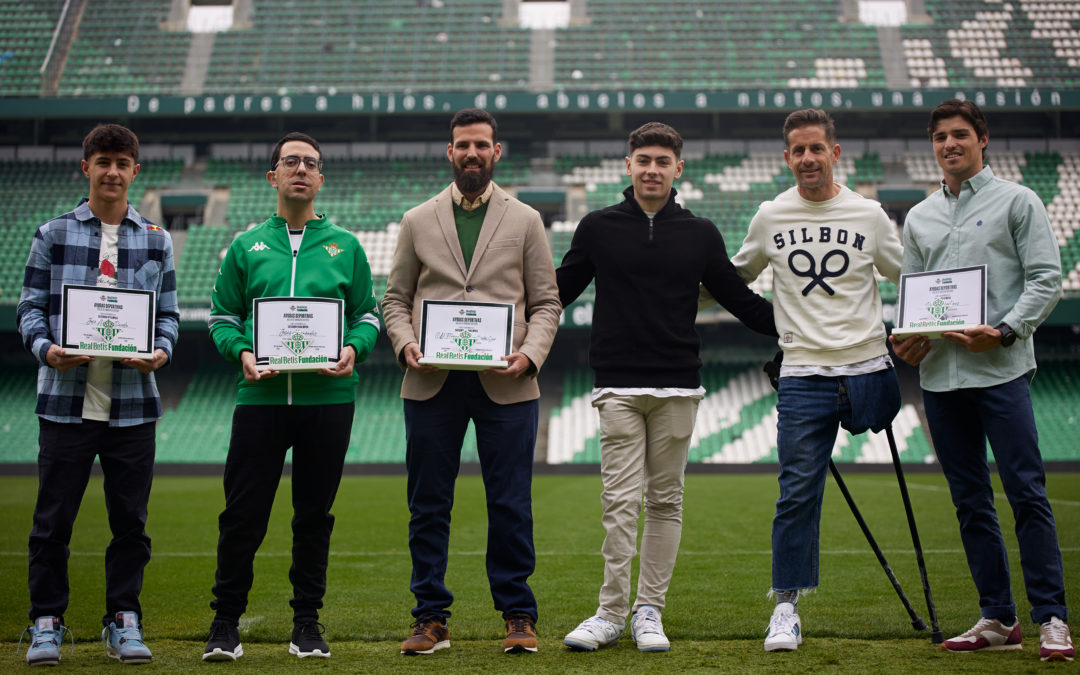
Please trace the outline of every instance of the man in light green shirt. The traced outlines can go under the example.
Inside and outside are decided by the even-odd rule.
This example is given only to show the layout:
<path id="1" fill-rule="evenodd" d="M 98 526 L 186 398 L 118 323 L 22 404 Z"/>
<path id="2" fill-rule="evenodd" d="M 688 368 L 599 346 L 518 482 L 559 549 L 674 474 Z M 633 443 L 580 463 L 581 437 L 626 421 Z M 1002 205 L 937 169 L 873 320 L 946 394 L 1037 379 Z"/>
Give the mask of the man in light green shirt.
<path id="1" fill-rule="evenodd" d="M 917 335 L 901 340 L 890 338 L 898 357 L 919 368 L 926 414 L 933 442 L 955 505 L 968 564 L 979 595 L 981 618 L 970 630 L 943 643 L 945 650 L 1021 649 L 1021 628 L 1012 596 L 1007 553 L 996 514 L 985 443 L 990 442 L 1005 491 L 1014 512 L 1022 568 L 1033 621 L 1040 626 L 1040 659 L 1072 661 L 1074 653 L 1067 621 L 1062 561 L 1053 515 L 1045 492 L 1045 477 L 1028 385 L 1036 370 L 1032 337 L 1036 328 L 1048 316 L 1062 294 L 1060 256 L 1043 203 L 1030 189 L 996 177 L 982 159 L 990 137 L 983 113 L 971 102 L 952 99 L 932 110 L 929 131 L 935 154 L 944 174 L 941 188 L 910 210 L 905 223 L 902 274 L 987 265 L 987 325 L 945 334 L 940 341 Z"/>

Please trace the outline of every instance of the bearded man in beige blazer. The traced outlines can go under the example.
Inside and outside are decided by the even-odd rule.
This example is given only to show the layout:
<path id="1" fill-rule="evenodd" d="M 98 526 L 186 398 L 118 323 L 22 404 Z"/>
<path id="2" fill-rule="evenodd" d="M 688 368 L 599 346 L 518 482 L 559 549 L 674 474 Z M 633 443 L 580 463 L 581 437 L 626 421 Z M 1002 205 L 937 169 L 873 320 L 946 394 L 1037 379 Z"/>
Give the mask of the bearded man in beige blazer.
<path id="1" fill-rule="evenodd" d="M 450 646 L 447 623 L 453 596 L 445 584 L 451 510 L 463 439 L 470 419 L 474 424 L 488 510 L 487 572 L 495 609 L 501 612 L 506 627 L 505 652 L 536 652 L 537 602 L 527 582 L 535 567 L 531 504 L 532 469 L 539 413 L 537 374 L 552 344 L 561 311 L 553 260 L 539 213 L 512 197 L 492 182 L 494 167 L 501 155 L 495 119 L 484 110 L 466 109 L 453 116 L 447 155 L 453 167 L 454 182 L 439 194 L 404 215 L 382 306 L 388 335 L 405 374 L 402 389 L 407 446 L 409 542 L 413 568 L 410 587 L 416 598 L 412 635 L 400 646 L 402 655 L 427 654 Z M 420 320 L 423 299 L 507 303 L 514 305 L 513 352 L 503 357 L 508 367 L 480 372 L 442 369 L 420 363 Z"/>

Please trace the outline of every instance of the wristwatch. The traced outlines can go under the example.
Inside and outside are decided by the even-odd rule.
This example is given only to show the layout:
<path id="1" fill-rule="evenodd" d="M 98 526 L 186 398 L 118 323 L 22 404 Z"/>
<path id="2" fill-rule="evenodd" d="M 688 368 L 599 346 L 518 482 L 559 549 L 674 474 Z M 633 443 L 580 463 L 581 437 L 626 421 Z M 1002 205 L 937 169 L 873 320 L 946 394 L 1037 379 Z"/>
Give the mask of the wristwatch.
<path id="1" fill-rule="evenodd" d="M 1000 341 L 1002 347 L 1009 347 L 1016 341 L 1017 337 L 1015 333 L 1008 324 L 1001 322 L 995 328 L 1000 331 L 1001 335 Z"/>

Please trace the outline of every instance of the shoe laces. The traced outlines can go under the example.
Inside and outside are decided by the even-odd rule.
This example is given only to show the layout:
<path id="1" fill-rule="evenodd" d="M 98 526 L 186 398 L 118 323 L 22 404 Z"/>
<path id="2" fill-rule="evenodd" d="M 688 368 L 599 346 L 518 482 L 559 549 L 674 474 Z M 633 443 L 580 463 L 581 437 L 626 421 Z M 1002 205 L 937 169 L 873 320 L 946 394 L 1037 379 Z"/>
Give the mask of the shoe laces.
<path id="1" fill-rule="evenodd" d="M 325 631 L 325 626 L 319 622 L 313 621 L 306 621 L 296 625 L 302 636 L 320 639 Z"/>
<path id="2" fill-rule="evenodd" d="M 582 628 L 594 634 L 602 635 L 617 628 L 613 623 L 599 616 L 593 616 L 582 622 Z"/>
<path id="3" fill-rule="evenodd" d="M 124 644 L 128 642 L 142 643 L 144 635 L 141 627 L 119 627 L 114 624 L 111 632 L 116 635 L 118 644 Z M 108 630 L 103 635 L 103 641 L 107 640 Z"/>
<path id="4" fill-rule="evenodd" d="M 773 615 L 769 628 L 768 633 L 772 634 L 791 633 L 797 621 L 797 614 L 793 612 L 781 612 Z"/>
<path id="5" fill-rule="evenodd" d="M 1070 635 L 1068 625 L 1056 617 L 1052 617 L 1050 621 L 1045 622 L 1041 626 L 1043 630 L 1044 640 L 1049 643 L 1064 645 L 1069 644 L 1070 640 Z"/>
<path id="6" fill-rule="evenodd" d="M 67 627 L 59 623 L 57 629 L 53 630 L 36 630 L 33 625 L 29 626 L 22 632 L 17 648 L 17 654 L 21 647 L 22 641 L 29 632 L 30 638 L 28 645 L 28 650 L 39 646 L 47 642 L 52 642 L 61 648 L 63 638 L 66 633 L 71 642 L 71 652 L 73 655 L 74 647 L 74 641 L 72 633 Z"/>
<path id="7" fill-rule="evenodd" d="M 662 633 L 662 626 L 660 614 L 652 608 L 646 609 L 639 609 L 634 622 L 639 633 Z"/>
<path id="8" fill-rule="evenodd" d="M 434 625 L 443 623 L 432 616 L 425 616 L 413 622 L 410 627 L 413 628 L 412 636 L 417 636 L 426 635 L 430 629 L 434 628 Z"/>
<path id="9" fill-rule="evenodd" d="M 532 620 L 529 616 L 521 614 L 516 614 L 508 617 L 507 620 L 511 632 L 516 633 L 524 633 L 528 631 L 528 627 Z"/>
<path id="10" fill-rule="evenodd" d="M 229 622 L 221 619 L 217 619 L 212 622 L 207 640 L 209 642 L 220 639 L 228 638 L 230 630 L 234 626 Z"/>
<path id="11" fill-rule="evenodd" d="M 1010 628 L 1001 621 L 984 617 L 981 617 L 977 623 L 973 627 L 963 634 L 963 636 L 973 636 L 978 635 L 983 631 L 988 629 L 990 630 L 1004 628 Z"/>

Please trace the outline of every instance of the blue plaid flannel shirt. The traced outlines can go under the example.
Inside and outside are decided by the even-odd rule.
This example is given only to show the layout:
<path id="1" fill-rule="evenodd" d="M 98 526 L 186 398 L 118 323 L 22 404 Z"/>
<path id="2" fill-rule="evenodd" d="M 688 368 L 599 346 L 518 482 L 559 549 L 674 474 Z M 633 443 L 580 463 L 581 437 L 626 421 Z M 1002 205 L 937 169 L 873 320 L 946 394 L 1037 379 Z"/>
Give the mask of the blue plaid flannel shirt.
<path id="1" fill-rule="evenodd" d="M 17 321 L 24 345 L 39 361 L 36 414 L 47 420 L 63 423 L 81 422 L 88 367 L 84 365 L 61 372 L 47 365 L 45 357 L 50 345 L 58 343 L 61 332 L 61 301 L 63 284 L 96 285 L 101 238 L 100 220 L 93 215 L 85 197 L 75 210 L 42 224 L 35 233 L 25 272 L 24 282 L 17 309 Z M 169 233 L 145 219 L 130 205 L 119 232 L 117 278 L 119 288 L 156 291 L 156 318 L 154 347 L 164 350 L 171 360 L 177 338 L 179 317 L 172 243 Z M 161 418 L 162 408 L 153 373 L 147 375 L 117 362 L 113 366 L 112 399 L 109 426 L 133 426 Z"/>

